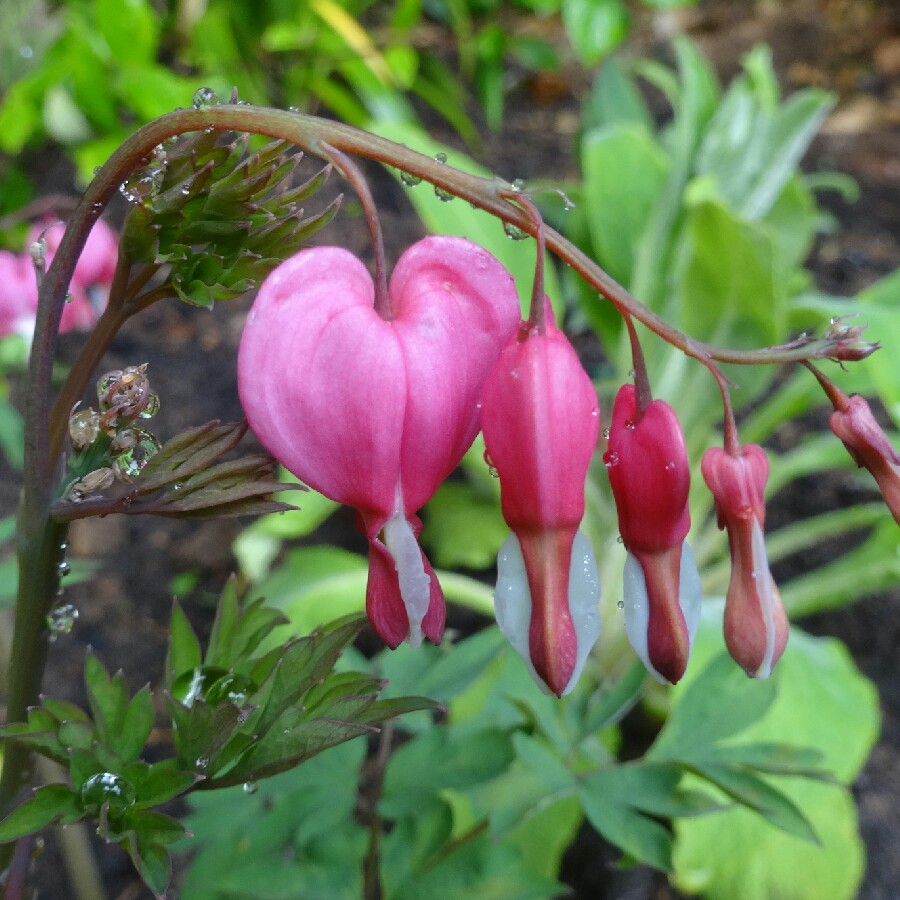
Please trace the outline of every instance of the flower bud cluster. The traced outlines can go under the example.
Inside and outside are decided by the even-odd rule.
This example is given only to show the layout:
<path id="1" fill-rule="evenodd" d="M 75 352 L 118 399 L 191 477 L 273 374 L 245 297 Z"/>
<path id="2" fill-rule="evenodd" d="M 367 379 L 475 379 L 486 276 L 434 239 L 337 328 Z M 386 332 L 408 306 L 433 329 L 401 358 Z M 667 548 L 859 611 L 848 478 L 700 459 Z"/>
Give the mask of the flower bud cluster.
<path id="1" fill-rule="evenodd" d="M 156 415 L 160 407 L 159 397 L 151 389 L 146 373 L 147 363 L 108 372 L 98 378 L 97 385 L 98 408 L 74 409 L 69 420 L 69 436 L 74 453 L 70 465 L 71 480 L 66 492 L 67 499 L 77 502 L 90 495 L 99 493 L 111 486 L 116 478 L 122 481 L 132 481 L 161 447 L 154 435 L 139 423 Z"/>

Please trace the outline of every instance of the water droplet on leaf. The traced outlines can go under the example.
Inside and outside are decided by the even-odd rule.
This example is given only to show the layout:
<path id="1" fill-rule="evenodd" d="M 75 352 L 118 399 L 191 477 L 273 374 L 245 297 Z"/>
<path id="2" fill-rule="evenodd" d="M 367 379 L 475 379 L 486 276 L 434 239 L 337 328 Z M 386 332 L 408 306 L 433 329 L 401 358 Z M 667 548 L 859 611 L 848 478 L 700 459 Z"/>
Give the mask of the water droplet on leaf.
<path id="1" fill-rule="evenodd" d="M 50 640 L 54 642 L 59 635 L 70 634 L 79 616 L 77 608 L 72 604 L 63 604 L 52 609 L 46 616 L 46 622 L 50 635 Z M 60 566 L 68 564 L 60 564 Z"/>
<path id="2" fill-rule="evenodd" d="M 619 600 L 617 603 L 617 607 L 620 609 L 624 609 L 625 604 L 623 600 Z"/>
<path id="3" fill-rule="evenodd" d="M 99 810 L 101 806 L 106 805 L 110 813 L 114 815 L 120 814 L 133 805 L 136 799 L 136 790 L 129 780 L 110 772 L 104 772 L 92 776 L 85 781 L 81 789 L 81 798 L 83 806 L 93 811 Z"/>
<path id="4" fill-rule="evenodd" d="M 508 238 L 515 240 L 523 240 L 529 236 L 527 232 L 510 222 L 504 221 L 503 226 L 504 231 Z"/>
<path id="5" fill-rule="evenodd" d="M 214 90 L 208 87 L 201 87 L 195 91 L 192 100 L 192 105 L 194 109 L 203 109 L 218 105 L 220 101 L 218 96 Z"/>
<path id="6" fill-rule="evenodd" d="M 243 784 L 243 789 L 244 793 L 252 795 L 258 791 L 258 784 L 253 781 L 248 781 Z"/>

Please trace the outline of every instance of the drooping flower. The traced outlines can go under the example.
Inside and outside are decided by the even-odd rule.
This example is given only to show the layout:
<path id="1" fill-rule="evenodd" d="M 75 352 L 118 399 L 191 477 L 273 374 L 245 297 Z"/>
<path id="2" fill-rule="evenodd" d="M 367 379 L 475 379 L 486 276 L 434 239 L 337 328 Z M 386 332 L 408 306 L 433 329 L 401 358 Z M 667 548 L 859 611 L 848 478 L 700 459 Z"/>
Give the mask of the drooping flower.
<path id="1" fill-rule="evenodd" d="M 38 288 L 33 259 L 27 249 L 42 238 L 46 245 L 44 257 L 46 267 L 50 265 L 64 233 L 64 226 L 62 222 L 45 223 L 32 226 L 27 235 L 25 252 L 16 255 L 0 250 L 0 336 L 18 332 L 30 338 L 34 328 L 34 322 L 38 301 Z M 61 317 L 60 332 L 64 333 L 76 330 L 88 330 L 94 325 L 106 304 L 118 256 L 118 245 L 114 232 L 100 219 L 95 223 L 74 270 L 68 298 Z"/>
<path id="2" fill-rule="evenodd" d="M 0 250 L 0 337 L 16 334 L 30 335 L 33 330 L 33 326 L 36 303 L 35 273 L 24 267 L 22 258 L 8 251 Z"/>
<path id="3" fill-rule="evenodd" d="M 422 525 L 415 514 L 458 463 L 480 428 L 479 400 L 486 376 L 518 320 L 518 299 L 512 278 L 495 258 L 478 246 L 461 238 L 430 237 L 414 245 L 398 260 L 389 285 L 391 319 L 381 318 L 374 308 L 375 287 L 366 267 L 345 249 L 329 247 L 306 249 L 278 266 L 264 282 L 249 316 L 239 348 L 238 389 L 250 425 L 266 448 L 300 479 L 327 496 L 356 509 L 371 550 L 366 609 L 377 632 L 391 648 L 403 641 L 440 640 L 444 622 L 443 594 L 417 539 Z"/>
<path id="4" fill-rule="evenodd" d="M 559 696 L 571 691 L 599 634 L 599 581 L 588 541 L 577 532 L 584 513 L 584 487 L 588 466 L 595 448 L 600 421 L 597 396 L 570 343 L 555 324 L 547 302 L 543 330 L 523 323 L 503 350 L 484 388 L 482 426 L 488 457 L 500 476 L 502 514 L 513 532 L 498 556 L 497 621 L 537 682 Z"/>
<path id="5" fill-rule="evenodd" d="M 620 534 L 628 555 L 623 583 L 626 631 L 634 648 L 654 677 L 674 683 L 681 679 L 687 666 L 691 644 L 699 622 L 701 597 L 700 581 L 689 545 L 684 540 L 691 526 L 688 505 L 690 473 L 683 435 L 674 410 L 662 400 L 653 400 L 640 410 L 635 385 L 625 384 L 616 396 L 609 434 L 609 447 L 604 457 L 617 508 Z"/>
<path id="6" fill-rule="evenodd" d="M 866 400 L 860 395 L 848 396 L 836 390 L 828 393 L 836 407 L 830 418 L 830 428 L 840 438 L 858 466 L 867 468 L 875 478 L 884 499 L 896 522 L 900 525 L 900 456 L 876 421 Z"/>
<path id="7" fill-rule="evenodd" d="M 779 593 L 769 570 L 763 534 L 765 515 L 764 491 L 769 469 L 766 453 L 759 445 L 745 445 L 737 456 L 719 448 L 711 448 L 704 454 L 701 465 L 703 476 L 714 497 L 719 527 L 727 530 L 732 566 L 725 611 L 725 641 L 731 655 L 751 677 L 767 678 L 785 649 L 788 636 L 788 622 Z"/>

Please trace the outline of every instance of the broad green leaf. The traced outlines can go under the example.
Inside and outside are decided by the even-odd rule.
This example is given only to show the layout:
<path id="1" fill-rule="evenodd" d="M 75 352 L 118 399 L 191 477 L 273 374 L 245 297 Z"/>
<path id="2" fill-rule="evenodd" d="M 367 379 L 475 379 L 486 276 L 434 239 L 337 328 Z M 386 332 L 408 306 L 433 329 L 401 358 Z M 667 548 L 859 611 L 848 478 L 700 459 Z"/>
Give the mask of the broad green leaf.
<path id="1" fill-rule="evenodd" d="M 822 846 L 782 833 L 748 810 L 735 809 L 707 817 L 676 821 L 675 869 L 677 885 L 684 890 L 700 892 L 711 900 L 748 900 L 776 896 L 790 900 L 852 900 L 863 871 L 863 848 L 857 832 L 854 806 L 844 787 L 804 778 L 780 777 L 770 780 L 811 822 Z M 726 744 L 738 758 L 741 744 L 749 742 L 748 763 L 757 758 L 759 744 L 787 743 L 795 747 L 809 747 L 819 753 L 822 767 L 847 784 L 858 774 L 878 733 L 878 708 L 874 686 L 857 671 L 844 647 L 836 639 L 812 638 L 794 627 L 784 655 L 771 678 L 778 692 L 768 711 Z M 719 648 L 721 604 L 707 603 L 687 677 L 674 691 L 675 712 L 700 680 L 695 673 Z"/>
<path id="2" fill-rule="evenodd" d="M 634 80 L 615 57 L 610 57 L 598 70 L 589 96 L 582 109 L 583 128 L 587 131 L 601 126 L 636 126 L 649 133 L 653 126 L 653 120 L 646 103 Z"/>
<path id="3" fill-rule="evenodd" d="M 710 199 L 696 201 L 688 210 L 673 283 L 680 326 L 694 337 L 742 347 L 775 344 L 785 334 L 786 298 L 784 286 L 778 283 L 774 244 L 763 226 L 740 220 L 722 205 Z M 741 371 L 741 383 L 748 384 L 748 376 Z"/>
<path id="4" fill-rule="evenodd" d="M 897 271 L 868 288 L 857 296 L 860 307 L 859 313 L 861 320 L 868 323 L 867 339 L 880 341 L 881 349 L 862 364 L 870 372 L 875 388 L 897 427 L 900 428 L 900 373 L 896 362 L 900 356 L 900 330 L 897 326 L 898 312 L 900 305 L 900 271 Z"/>
<path id="5" fill-rule="evenodd" d="M 290 621 L 290 628 L 293 633 L 306 634 L 322 623 L 364 608 L 368 568 L 365 557 L 331 546 L 302 547 L 290 551 L 284 561 L 254 590 L 254 595 L 264 597 L 269 605 L 282 611 Z"/>
<path id="6" fill-rule="evenodd" d="M 120 64 L 126 65 L 152 62 L 156 54 L 160 21 L 148 0 L 95 0 L 95 22 L 113 55 Z"/>
<path id="7" fill-rule="evenodd" d="M 757 681 L 749 679 L 737 665 L 724 653 L 719 653 L 704 667 L 705 659 L 694 648 L 689 672 L 694 676 L 686 680 L 686 687 L 680 690 L 662 730 L 647 755 L 648 760 L 691 759 L 702 755 L 705 748 L 741 732 L 764 715 L 774 702 L 776 695 L 776 684 L 775 680 Z"/>
<path id="8" fill-rule="evenodd" d="M 623 41 L 629 32 L 630 20 L 628 10 L 620 0 L 567 0 L 562 5 L 562 17 L 567 36 L 582 65 L 589 67 L 597 63 Z"/>
<path id="9" fill-rule="evenodd" d="M 495 565 L 497 555 L 509 532 L 497 502 L 493 497 L 486 497 L 468 485 L 457 482 L 444 482 L 428 503 L 421 541 L 430 551 L 429 556 L 435 565 L 448 568 L 485 569 Z"/>
<path id="10" fill-rule="evenodd" d="M 584 199 L 587 221 L 597 262 L 614 278 L 624 285 L 632 284 L 637 248 L 666 178 L 668 163 L 666 155 L 646 129 L 639 125 L 618 123 L 588 131 L 582 140 L 581 155 L 584 183 Z"/>

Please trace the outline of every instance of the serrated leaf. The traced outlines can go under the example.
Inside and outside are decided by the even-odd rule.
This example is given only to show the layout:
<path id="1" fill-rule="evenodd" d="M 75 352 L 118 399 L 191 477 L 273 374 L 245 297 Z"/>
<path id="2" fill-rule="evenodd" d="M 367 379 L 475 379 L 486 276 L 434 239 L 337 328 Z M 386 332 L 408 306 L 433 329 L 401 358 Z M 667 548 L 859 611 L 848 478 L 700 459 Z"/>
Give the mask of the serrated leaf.
<path id="1" fill-rule="evenodd" d="M 192 670 L 200 665 L 201 659 L 201 649 L 199 640 L 194 631 L 181 606 L 176 599 L 173 603 L 170 624 L 168 648 L 166 660 L 166 683 L 170 691 L 176 678 L 184 673 Z"/>
<path id="2" fill-rule="evenodd" d="M 57 821 L 68 824 L 78 821 L 83 815 L 78 797 L 63 784 L 51 784 L 36 789 L 31 798 L 15 809 L 0 824 L 0 842 L 5 843 L 35 832 L 53 822 Z"/>
<path id="3" fill-rule="evenodd" d="M 137 810 L 158 806 L 186 792 L 203 777 L 194 772 L 182 770 L 177 767 L 177 760 L 167 759 L 149 766 L 143 778 L 137 785 L 138 796 L 133 808 Z"/>
<path id="4" fill-rule="evenodd" d="M 287 710 L 226 775 L 210 782 L 210 786 L 218 787 L 259 780 L 288 770 L 315 755 L 329 748 L 362 735 L 375 733 L 376 729 L 366 725 L 323 718 L 305 719 L 302 710 Z"/>
<path id="5" fill-rule="evenodd" d="M 103 665 L 94 654 L 90 652 L 85 661 L 84 676 L 88 699 L 92 712 L 99 739 L 106 746 L 113 747 L 122 730 L 129 701 L 126 687 L 120 673 L 111 678 Z"/>
<path id="6" fill-rule="evenodd" d="M 149 686 L 145 686 L 133 697 L 128 705 L 120 733 L 116 737 L 113 747 L 125 763 L 136 760 L 140 755 L 152 730 L 154 719 L 153 698 Z"/>

